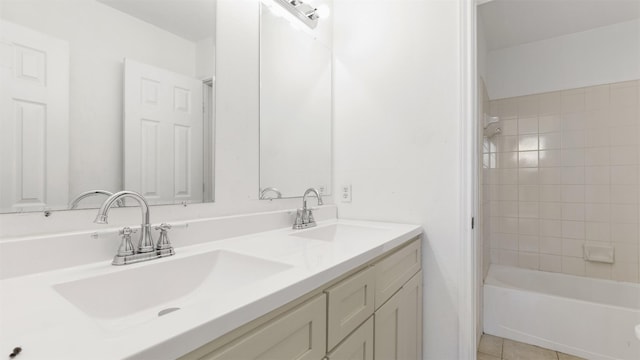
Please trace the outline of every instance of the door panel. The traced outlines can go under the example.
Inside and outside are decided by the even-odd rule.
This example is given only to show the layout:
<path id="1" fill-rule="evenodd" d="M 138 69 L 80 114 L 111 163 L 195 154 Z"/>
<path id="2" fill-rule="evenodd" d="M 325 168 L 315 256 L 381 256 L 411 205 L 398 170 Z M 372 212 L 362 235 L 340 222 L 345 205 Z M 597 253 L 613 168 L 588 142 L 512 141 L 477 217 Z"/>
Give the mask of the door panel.
<path id="1" fill-rule="evenodd" d="M 0 179 L 0 212 L 35 211 L 50 208 L 66 208 L 68 201 L 68 183 L 69 85 L 69 66 L 68 43 L 64 41 L 6 21 L 0 21 L 0 166 L 3 170 Z"/>
<path id="2" fill-rule="evenodd" d="M 124 162 L 125 166 L 124 177 L 125 189 L 139 192 L 146 197 L 151 204 L 163 204 L 189 202 L 201 202 L 203 198 L 203 107 L 202 84 L 200 80 L 134 61 L 130 59 L 125 59 L 124 125 L 125 137 Z"/>

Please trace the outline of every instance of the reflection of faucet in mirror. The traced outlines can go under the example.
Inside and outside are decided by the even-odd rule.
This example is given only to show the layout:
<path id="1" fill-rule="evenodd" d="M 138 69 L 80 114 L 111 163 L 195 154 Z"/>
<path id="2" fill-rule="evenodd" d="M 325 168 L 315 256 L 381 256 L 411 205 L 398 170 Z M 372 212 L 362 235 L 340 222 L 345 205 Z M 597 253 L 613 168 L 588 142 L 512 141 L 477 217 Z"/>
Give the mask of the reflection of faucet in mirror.
<path id="1" fill-rule="evenodd" d="M 142 195 L 132 191 L 120 191 L 107 198 L 99 210 L 94 223 L 107 224 L 108 214 L 110 209 L 118 199 L 129 197 L 137 201 L 141 208 L 142 214 L 141 234 L 137 250 L 140 253 L 150 252 L 154 250 L 154 244 L 152 239 L 149 218 L 149 207 L 147 202 Z"/>
<path id="2" fill-rule="evenodd" d="M 269 200 L 273 200 L 274 198 L 272 197 L 266 197 L 266 194 L 270 192 L 271 192 L 275 193 L 276 197 L 275 196 L 276 199 L 280 199 L 282 198 L 282 194 L 281 193 L 277 188 L 273 187 L 265 187 L 260 193 L 260 197 L 258 197 L 262 200 L 268 199 Z"/>
<path id="3" fill-rule="evenodd" d="M 113 195 L 113 193 L 109 191 L 105 190 L 101 190 L 97 189 L 99 190 L 90 190 L 82 193 L 76 196 L 72 201 L 69 206 L 69 209 L 74 209 L 78 207 L 79 202 L 85 198 L 97 195 L 106 195 L 107 197 Z M 123 200 L 119 198 L 116 202 L 116 206 L 121 207 L 125 206 L 124 205 Z"/>
<path id="4" fill-rule="evenodd" d="M 304 192 L 303 199 L 303 208 L 297 210 L 296 218 L 292 229 L 303 229 L 316 226 L 316 223 L 311 209 L 307 207 L 307 195 L 314 194 L 317 198 L 317 205 L 324 205 L 320 194 L 318 190 L 314 188 L 309 188 Z"/>

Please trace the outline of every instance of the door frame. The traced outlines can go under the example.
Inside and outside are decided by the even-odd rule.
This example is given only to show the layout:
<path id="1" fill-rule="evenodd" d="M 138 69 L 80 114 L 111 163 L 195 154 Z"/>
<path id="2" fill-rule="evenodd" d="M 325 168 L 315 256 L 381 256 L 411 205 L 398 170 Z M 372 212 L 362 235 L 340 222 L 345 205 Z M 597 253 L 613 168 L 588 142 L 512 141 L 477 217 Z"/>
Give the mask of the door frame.
<path id="1" fill-rule="evenodd" d="M 460 240 L 460 274 L 458 292 L 459 359 L 476 359 L 477 343 L 478 311 L 477 306 L 480 296 L 481 285 L 478 280 L 478 268 L 477 253 L 482 249 L 478 245 L 477 225 L 472 230 L 472 219 L 477 218 L 478 211 L 478 172 L 477 168 L 478 156 L 477 137 L 478 131 L 477 120 L 477 88 L 476 43 L 476 0 L 461 0 L 459 4 L 460 38 L 460 122 L 461 166 L 460 197 L 461 217 L 460 222 L 462 226 Z"/>

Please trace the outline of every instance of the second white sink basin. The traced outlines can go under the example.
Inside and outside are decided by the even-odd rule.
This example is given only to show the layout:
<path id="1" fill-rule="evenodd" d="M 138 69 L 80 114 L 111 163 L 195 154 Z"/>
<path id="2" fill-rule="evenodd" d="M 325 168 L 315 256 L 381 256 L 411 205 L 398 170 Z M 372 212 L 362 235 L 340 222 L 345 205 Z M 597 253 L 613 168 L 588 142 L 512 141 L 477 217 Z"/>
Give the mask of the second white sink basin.
<path id="1" fill-rule="evenodd" d="M 217 250 L 205 253 L 182 258 L 134 265 L 130 268 L 125 267 L 117 271 L 106 274 L 58 284 L 53 286 L 56 291 L 88 316 L 105 320 L 112 320 L 128 316 L 147 309 L 154 309 L 161 305 L 183 298 L 185 302 L 200 298 L 209 299 L 239 287 L 244 287 L 259 280 L 288 269 L 291 265 L 223 250 Z"/>
<path id="2" fill-rule="evenodd" d="M 331 224 L 310 229 L 297 231 L 291 234 L 293 236 L 326 241 L 340 241 L 344 240 L 349 241 L 356 241 L 360 239 L 364 239 L 376 236 L 384 235 L 384 233 L 388 232 L 388 229 L 375 227 L 341 224 Z"/>

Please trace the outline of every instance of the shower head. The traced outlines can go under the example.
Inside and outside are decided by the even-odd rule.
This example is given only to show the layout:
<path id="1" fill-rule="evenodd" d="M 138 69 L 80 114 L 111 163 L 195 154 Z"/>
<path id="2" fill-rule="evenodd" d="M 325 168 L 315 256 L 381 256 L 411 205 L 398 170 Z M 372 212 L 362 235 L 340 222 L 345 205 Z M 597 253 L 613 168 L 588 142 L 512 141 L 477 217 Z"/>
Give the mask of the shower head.
<path id="1" fill-rule="evenodd" d="M 492 137 L 501 133 L 502 131 L 500 127 L 500 121 L 499 117 L 495 116 L 490 116 L 486 114 L 484 116 L 484 122 L 483 135 L 488 138 L 492 138 Z"/>

